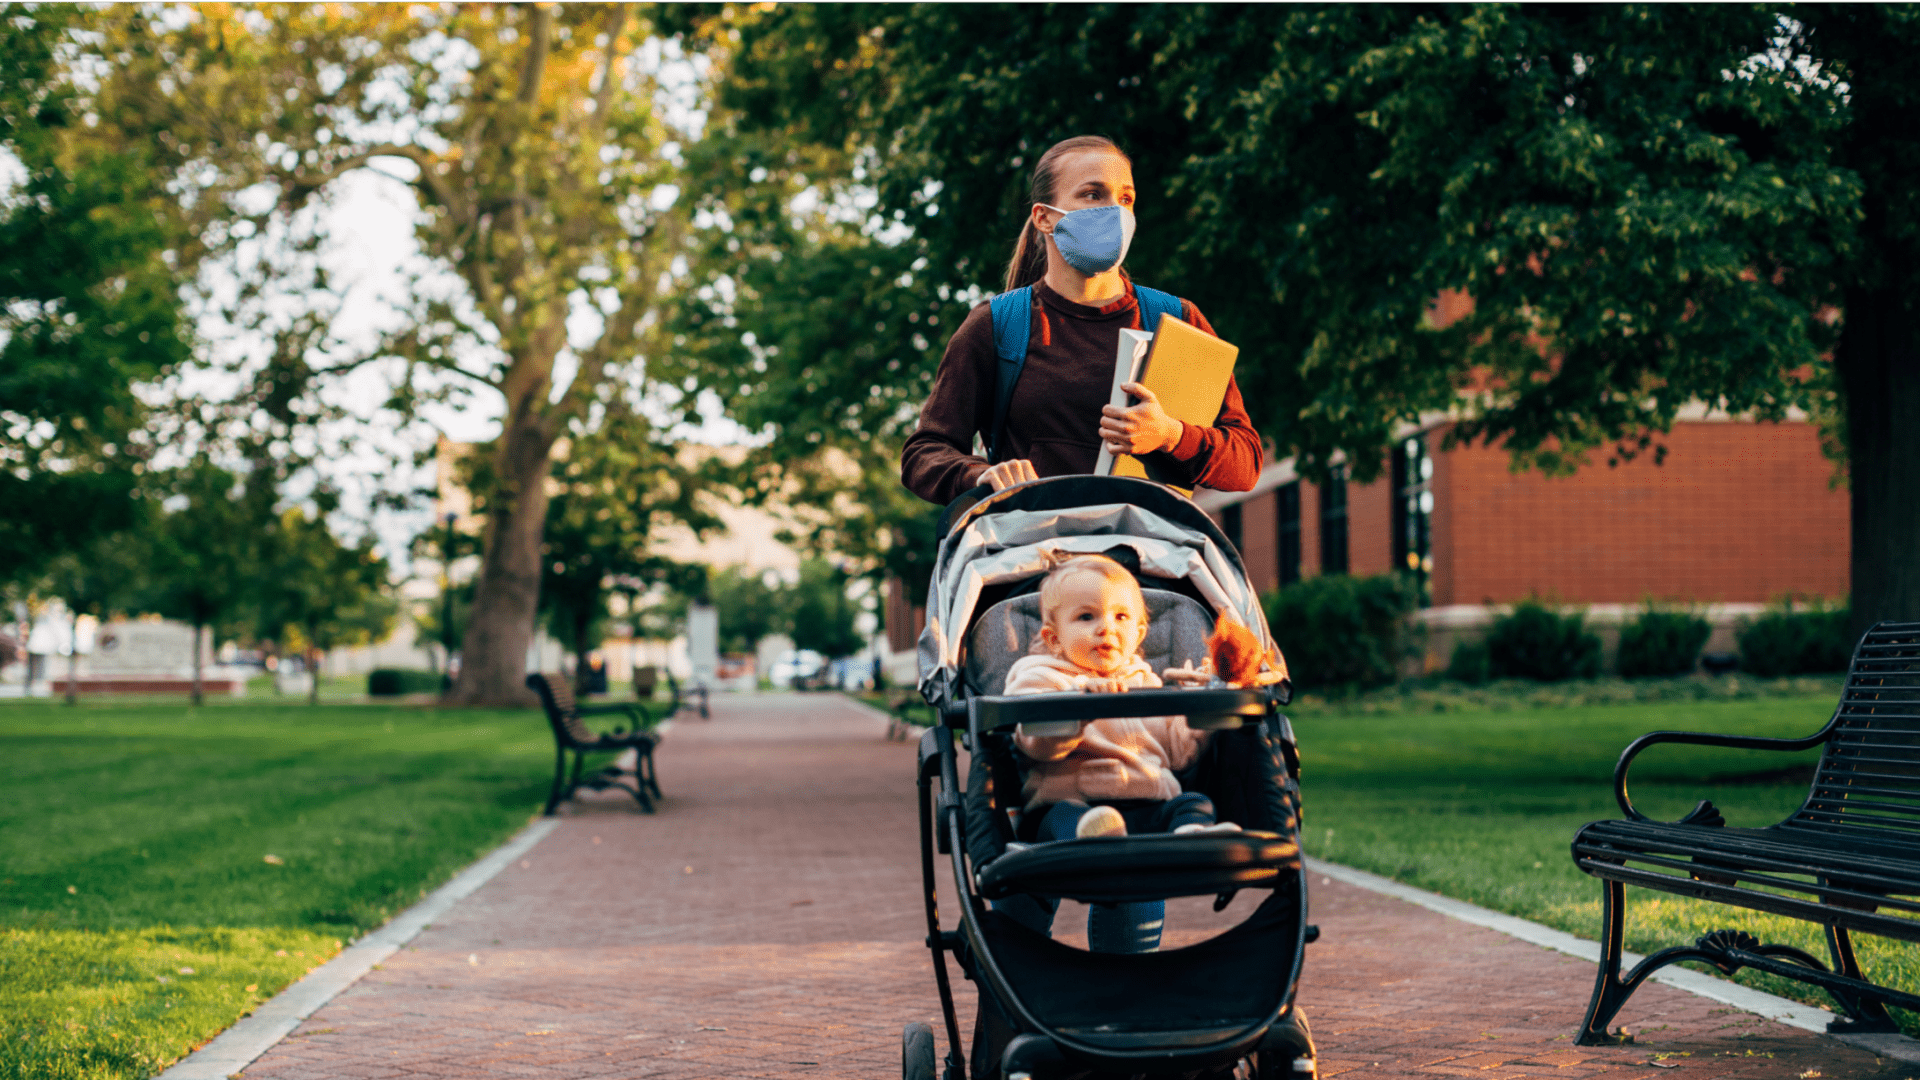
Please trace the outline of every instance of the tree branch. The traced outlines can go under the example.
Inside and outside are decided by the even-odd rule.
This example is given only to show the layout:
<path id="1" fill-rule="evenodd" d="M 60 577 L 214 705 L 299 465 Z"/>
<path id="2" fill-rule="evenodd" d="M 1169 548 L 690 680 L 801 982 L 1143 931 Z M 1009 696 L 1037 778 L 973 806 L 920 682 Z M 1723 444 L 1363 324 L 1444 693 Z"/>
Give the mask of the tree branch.
<path id="1" fill-rule="evenodd" d="M 592 123 L 592 136 L 597 141 L 605 129 L 616 77 L 616 66 L 619 56 L 619 36 L 626 23 L 629 5 L 625 3 L 613 4 L 602 27 L 607 39 L 605 61 L 598 88 L 595 93 L 595 111 Z"/>
<path id="2" fill-rule="evenodd" d="M 536 102 L 549 50 L 553 15 L 550 4 L 534 4 L 528 31 L 530 39 L 517 99 L 523 106 Z"/>

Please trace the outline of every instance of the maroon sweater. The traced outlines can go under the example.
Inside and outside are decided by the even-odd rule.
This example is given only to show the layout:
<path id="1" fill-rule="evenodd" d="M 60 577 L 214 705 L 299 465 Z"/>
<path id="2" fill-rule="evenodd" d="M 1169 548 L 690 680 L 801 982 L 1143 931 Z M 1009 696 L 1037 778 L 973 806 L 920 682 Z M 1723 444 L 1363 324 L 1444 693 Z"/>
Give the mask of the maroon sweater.
<path id="1" fill-rule="evenodd" d="M 1120 300 L 1099 308 L 1069 302 L 1042 282 L 1033 286 L 1036 300 L 1027 360 L 1011 400 L 1005 432 L 1006 460 L 1029 459 L 1039 477 L 1092 473 L 1101 448 L 1098 430 L 1102 407 L 1109 403 L 1120 329 L 1141 327 L 1140 313 L 1131 288 Z M 974 307 L 949 342 L 915 431 L 902 450 L 902 481 L 907 488 L 928 501 L 943 505 L 976 485 L 988 462 L 972 452 L 977 432 L 984 443 L 992 426 L 998 364 L 989 303 Z M 1172 483 L 1232 491 L 1249 490 L 1262 468 L 1261 441 L 1246 412 L 1236 382 L 1230 382 L 1219 414 L 1211 427 L 1186 425 L 1175 449 L 1146 456 Z M 1182 300 L 1182 319 L 1211 334 L 1215 332 L 1194 304 Z"/>

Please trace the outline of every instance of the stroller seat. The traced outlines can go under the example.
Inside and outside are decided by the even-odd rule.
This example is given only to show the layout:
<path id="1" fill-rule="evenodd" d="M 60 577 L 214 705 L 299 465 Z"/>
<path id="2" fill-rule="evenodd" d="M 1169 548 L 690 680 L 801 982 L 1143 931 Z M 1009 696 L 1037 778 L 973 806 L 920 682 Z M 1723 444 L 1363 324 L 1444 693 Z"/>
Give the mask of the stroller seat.
<path id="1" fill-rule="evenodd" d="M 967 681 L 975 693 L 995 695 L 1003 693 L 1007 672 L 1018 659 L 1030 654 L 1042 624 L 1038 592 L 1030 592 L 1001 601 L 987 610 L 977 621 L 970 636 L 964 662 Z M 1141 646 L 1141 654 L 1156 673 L 1170 666 L 1199 663 L 1208 657 L 1206 641 L 1213 628 L 1213 618 L 1200 603 L 1185 595 L 1163 589 L 1142 588 L 1148 615 L 1148 633 Z"/>
<path id="2" fill-rule="evenodd" d="M 1008 851 L 977 872 L 979 892 L 990 901 L 1022 893 L 1097 903 L 1127 902 L 1223 893 L 1246 887 L 1273 887 L 1283 872 L 1299 870 L 1300 854 L 1297 842 L 1274 833 L 1251 831 L 1225 835 L 1155 835 L 1064 840 Z"/>

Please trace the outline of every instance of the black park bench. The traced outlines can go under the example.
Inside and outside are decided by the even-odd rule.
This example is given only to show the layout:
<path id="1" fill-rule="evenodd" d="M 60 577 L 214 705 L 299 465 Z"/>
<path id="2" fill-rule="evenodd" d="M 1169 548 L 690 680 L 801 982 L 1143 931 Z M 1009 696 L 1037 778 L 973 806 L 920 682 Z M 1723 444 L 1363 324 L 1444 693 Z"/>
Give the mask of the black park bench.
<path id="1" fill-rule="evenodd" d="M 1577 1041 L 1582 1046 L 1629 1042 L 1632 1037 L 1607 1027 L 1634 990 L 1656 969 L 1683 960 L 1707 962 L 1729 976 L 1744 966 L 1818 986 L 1829 992 L 1844 1014 L 1828 1024 L 1832 1033 L 1896 1032 L 1887 1005 L 1920 1011 L 1920 996 L 1871 983 L 1856 960 L 1850 936 L 1854 931 L 1920 942 L 1920 622 L 1881 622 L 1865 634 L 1854 653 L 1840 703 L 1826 727 L 1806 738 L 1784 739 L 1677 732 L 1653 732 L 1629 744 L 1615 770 L 1615 795 L 1628 820 L 1598 821 L 1579 829 L 1571 848 L 1577 866 L 1602 880 L 1604 913 L 1597 985 Z M 1635 810 L 1627 794 L 1627 771 L 1640 751 L 1660 743 L 1787 751 L 1823 749 L 1803 807 L 1777 825 L 1756 829 L 1727 827 L 1720 812 L 1705 800 L 1679 822 L 1654 822 Z M 1739 928 L 1720 930 L 1649 956 L 1623 978 L 1620 973 L 1626 884 L 1813 922 L 1824 926 L 1830 964 L 1789 945 L 1765 944 Z"/>
<path id="2" fill-rule="evenodd" d="M 661 736 L 645 707 L 632 703 L 580 707 L 565 676 L 534 673 L 526 677 L 526 683 L 540 698 L 555 739 L 556 763 L 552 788 L 543 813 L 549 817 L 582 786 L 594 790 L 616 787 L 633 795 L 645 813 L 654 813 L 653 799 L 661 795 L 654 769 L 653 752 Z M 630 748 L 636 751 L 636 764 L 629 784 L 626 772 L 613 763 L 583 777 L 583 763 L 587 753 L 623 751 Z M 622 714 L 628 717 L 631 725 L 596 734 L 585 726 L 583 716 Z M 571 771 L 568 767 L 568 753 L 573 754 Z"/>

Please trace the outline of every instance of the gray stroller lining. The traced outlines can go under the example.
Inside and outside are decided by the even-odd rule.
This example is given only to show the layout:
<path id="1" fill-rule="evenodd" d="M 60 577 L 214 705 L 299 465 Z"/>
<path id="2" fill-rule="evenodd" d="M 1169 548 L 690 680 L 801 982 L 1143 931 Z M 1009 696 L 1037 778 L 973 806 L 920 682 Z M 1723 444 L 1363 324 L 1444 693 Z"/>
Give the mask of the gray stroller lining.
<path id="1" fill-rule="evenodd" d="M 1039 593 L 1025 593 L 994 604 L 975 623 L 963 663 L 970 693 L 992 695 L 1003 693 L 1007 672 L 1014 662 L 1031 653 L 1041 625 Z M 1171 666 L 1199 663 L 1207 657 L 1206 641 L 1212 630 L 1213 618 L 1200 603 L 1189 597 L 1162 589 L 1143 588 L 1148 617 L 1148 631 L 1140 652 L 1156 674 Z"/>

